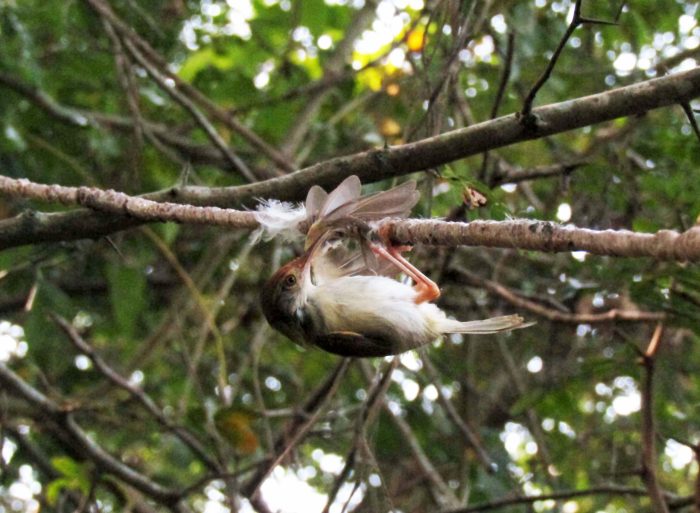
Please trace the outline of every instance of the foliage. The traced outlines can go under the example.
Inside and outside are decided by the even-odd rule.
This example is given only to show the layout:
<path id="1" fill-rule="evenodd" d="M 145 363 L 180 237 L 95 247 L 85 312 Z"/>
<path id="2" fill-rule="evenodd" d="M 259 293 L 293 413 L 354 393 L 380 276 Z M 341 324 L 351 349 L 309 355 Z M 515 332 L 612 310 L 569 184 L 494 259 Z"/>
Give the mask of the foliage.
<path id="1" fill-rule="evenodd" d="M 295 168 L 381 146 L 403 144 L 490 119 L 505 69 L 507 81 L 498 114 L 518 112 L 566 30 L 571 1 L 506 2 L 289 0 L 0 1 L 0 174 L 49 184 L 86 185 L 140 194 L 176 185 L 233 186 L 247 183 L 173 91 L 197 91 L 239 124 L 221 121 L 203 102 L 193 102 L 258 180 L 287 173 L 271 152 L 250 141 L 251 131 Z M 375 421 L 360 422 L 385 361 L 353 362 L 305 438 L 284 457 L 263 487 L 262 499 L 282 511 L 306 510 L 291 497 L 276 499 L 286 481 L 317 501 L 341 486 L 333 511 L 340 511 L 354 485 L 359 486 L 348 506 L 356 511 L 439 511 L 528 494 L 623 486 L 640 492 L 609 492 L 537 502 L 535 511 L 632 511 L 650 507 L 642 476 L 640 393 L 646 373 L 637 360 L 652 335 L 653 322 L 578 322 L 576 315 L 620 310 L 665 313 L 669 316 L 656 360 L 654 397 L 657 425 L 660 487 L 674 496 L 689 496 L 698 469 L 688 444 L 698 444 L 700 275 L 696 266 L 633 259 L 478 248 L 416 247 L 411 259 L 444 288 L 440 306 L 461 320 L 517 311 L 506 299 L 474 285 L 491 279 L 548 310 L 573 314 L 570 322 L 549 321 L 524 310 L 538 325 L 508 335 L 449 339 L 402 357 Z M 248 234 L 190 226 L 153 225 L 92 240 L 21 247 L 0 252 L 0 356 L 25 381 L 64 408 L 98 445 L 155 483 L 186 492 L 179 507 L 135 489 L 61 436 L 61 426 L 3 390 L 0 411 L 3 469 L 0 491 L 25 508 L 64 511 L 82 505 L 96 511 L 128 507 L 264 509 L 246 487 L 294 423 L 308 420 L 299 411 L 337 363 L 338 357 L 295 345 L 266 326 L 256 299 L 268 275 L 301 248 L 276 242 L 251 245 Z M 685 230 L 700 215 L 700 142 L 680 106 L 509 146 L 415 175 L 423 196 L 415 214 L 459 220 L 519 217 L 560 221 L 594 229 Z M 624 4 L 616 24 L 585 23 L 575 31 L 535 102 L 537 106 L 568 100 L 695 66 L 700 42 L 697 2 L 661 0 Z M 73 345 L 56 317 L 63 318 L 126 383 L 118 387 L 98 364 Z M 575 163 L 548 177 L 510 183 L 499 181 L 506 171 Z M 25 200 L 0 202 L 0 217 L 7 218 L 28 210 L 53 211 L 67 208 Z M 584 0 L 583 16 L 613 22 L 619 4 Z M 171 77 L 163 88 L 131 50 L 131 43 Z M 463 201 L 471 188 L 486 196 L 486 204 L 470 210 Z M 493 466 L 485 465 L 463 430 L 473 430 Z M 210 462 L 183 440 L 182 432 L 195 439 Z M 514 33 L 513 62 L 507 60 L 508 34 Z M 114 20 L 99 14 L 105 4 L 116 12 Z M 366 190 L 383 190 L 394 183 L 369 184 Z M 473 274 L 470 284 L 459 278 L 464 269 Z M 498 511 L 521 511 L 517 505 L 497 507 Z M 348 474 L 340 474 L 346 461 L 355 463 Z M 151 399 L 161 419 L 143 404 Z M 1 499 L 0 512 L 15 507 Z M 152 54 L 133 41 L 146 40 Z"/>

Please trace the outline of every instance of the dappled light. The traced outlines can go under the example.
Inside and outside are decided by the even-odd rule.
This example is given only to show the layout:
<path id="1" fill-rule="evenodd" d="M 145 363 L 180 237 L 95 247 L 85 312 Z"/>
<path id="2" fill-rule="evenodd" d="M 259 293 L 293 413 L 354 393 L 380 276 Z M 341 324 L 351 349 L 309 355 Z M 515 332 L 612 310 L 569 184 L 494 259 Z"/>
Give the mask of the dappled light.
<path id="1" fill-rule="evenodd" d="M 700 442 L 697 414 L 700 395 L 700 7 L 697 1 L 619 2 L 552 0 L 500 2 L 413 0 L 25 0 L 0 4 L 0 513 L 31 512 L 374 513 L 512 511 L 599 513 L 698 510 Z"/>

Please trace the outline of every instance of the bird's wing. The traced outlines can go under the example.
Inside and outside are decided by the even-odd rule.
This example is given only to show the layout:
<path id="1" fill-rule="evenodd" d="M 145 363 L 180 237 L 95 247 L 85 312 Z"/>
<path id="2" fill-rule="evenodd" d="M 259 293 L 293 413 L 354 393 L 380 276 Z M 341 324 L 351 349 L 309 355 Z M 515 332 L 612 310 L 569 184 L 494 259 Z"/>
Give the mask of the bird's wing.
<path id="1" fill-rule="evenodd" d="M 315 185 L 310 188 L 307 194 L 305 205 L 307 220 L 311 223 L 317 219 L 322 209 L 328 198 L 328 194 L 321 186 Z"/>
<path id="2" fill-rule="evenodd" d="M 359 179 L 356 175 L 351 175 L 342 182 L 332 191 L 328 194 L 319 210 L 319 219 L 324 218 L 344 206 L 355 202 L 361 197 L 361 183 Z"/>

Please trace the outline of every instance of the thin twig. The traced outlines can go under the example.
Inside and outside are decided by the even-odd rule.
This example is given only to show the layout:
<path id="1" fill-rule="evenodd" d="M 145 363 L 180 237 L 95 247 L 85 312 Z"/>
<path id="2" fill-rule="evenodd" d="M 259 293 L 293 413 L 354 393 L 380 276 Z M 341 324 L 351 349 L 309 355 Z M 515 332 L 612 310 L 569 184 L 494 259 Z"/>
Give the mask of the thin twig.
<path id="1" fill-rule="evenodd" d="M 376 0 L 371 0 L 366 2 L 362 8 L 354 14 L 354 18 L 345 29 L 343 38 L 336 46 L 331 56 L 326 60 L 323 72 L 324 77 L 332 77 L 342 71 L 347 57 L 351 54 L 355 40 L 359 37 L 372 20 L 375 15 L 377 4 Z M 316 115 L 331 90 L 327 89 L 321 91 L 306 102 L 301 110 L 296 116 L 281 146 L 284 154 L 294 157 L 308 132 Z"/>
<path id="2" fill-rule="evenodd" d="M 615 24 L 621 13 L 624 3 L 622 1 L 614 22 L 600 20 L 596 20 L 583 17 L 581 13 L 582 0 L 576 0 L 574 7 L 572 19 L 553 54 L 549 61 L 547 66 L 527 95 L 520 113 L 521 119 L 525 126 L 532 126 L 532 123 L 536 123 L 536 118 L 532 118 L 532 106 L 537 93 L 550 77 L 560 55 L 569 39 L 575 30 L 581 25 L 585 23 L 606 24 L 606 25 Z"/>
<path id="3" fill-rule="evenodd" d="M 222 153 L 230 163 L 234 169 L 238 170 L 249 182 L 256 182 L 258 178 L 227 144 L 221 137 L 215 128 L 190 99 L 175 88 L 169 85 L 166 77 L 164 77 L 156 67 L 152 65 L 133 43 L 127 39 L 123 40 L 125 46 L 129 52 L 134 58 L 146 71 L 160 87 L 164 91 L 188 112 L 209 138 L 212 142 Z"/>
<path id="4" fill-rule="evenodd" d="M 484 289 L 494 294 L 518 308 L 523 309 L 551 321 L 578 324 L 585 324 L 606 323 L 619 321 L 628 322 L 657 322 L 666 318 L 666 314 L 662 312 L 652 312 L 637 310 L 625 310 L 613 309 L 599 313 L 576 313 L 564 312 L 544 306 L 540 303 L 524 297 L 517 292 L 494 281 L 485 279 L 464 269 L 451 268 L 446 275 L 459 283 L 463 283 Z"/>
<path id="5" fill-rule="evenodd" d="M 695 114 L 692 109 L 688 102 L 682 102 L 681 105 L 693 130 L 699 142 L 700 140 L 700 128 L 695 118 Z"/>
<path id="6" fill-rule="evenodd" d="M 385 411 L 390 417 L 408 445 L 410 450 L 414 457 L 417 466 L 426 478 L 430 485 L 428 489 L 436 503 L 443 507 L 459 504 L 458 500 L 451 488 L 450 488 L 432 463 L 426 452 L 421 446 L 410 425 L 404 418 L 391 409 L 387 400 L 383 397 L 382 402 Z M 366 379 L 371 381 L 371 370 L 368 362 L 364 360 L 359 362 Z"/>
<path id="7" fill-rule="evenodd" d="M 317 421 L 329 400 L 333 397 L 349 367 L 351 359 L 343 358 L 329 374 L 325 381 L 317 388 L 305 402 L 299 414 L 291 422 L 286 429 L 276 440 L 274 453 L 270 456 L 265 465 L 260 466 L 256 472 L 241 487 L 242 494 L 252 500 L 258 496 L 259 488 L 269 474 L 301 441 Z"/>
<path id="8" fill-rule="evenodd" d="M 328 513 L 332 504 L 333 504 L 342 485 L 346 481 L 355 465 L 357 454 L 363 443 L 367 427 L 376 417 L 378 409 L 391 382 L 391 376 L 400 361 L 398 357 L 394 357 L 389 364 L 385 366 L 380 379 L 374 381 L 367 398 L 360 413 L 357 418 L 354 438 L 349 452 L 345 459 L 345 463 L 343 468 L 336 478 L 327 498 L 325 506 L 322 513 Z"/>
<path id="9" fill-rule="evenodd" d="M 490 119 L 495 119 L 503 99 L 508 81 L 510 77 L 514 52 L 515 31 L 510 31 L 508 35 L 503 67 L 497 91 L 490 114 Z M 481 181 L 486 181 L 486 178 L 489 165 L 489 151 L 483 153 L 482 163 L 479 175 Z"/>
<path id="10" fill-rule="evenodd" d="M 438 392 L 438 399 L 448 416 L 456 426 L 467 442 L 474 450 L 479 462 L 488 473 L 492 473 L 496 471 L 497 467 L 481 443 L 478 436 L 464 420 L 460 416 L 455 407 L 450 400 L 443 392 L 438 380 L 439 374 L 437 370 L 432 363 L 427 353 L 420 355 L 429 379 Z"/>
<path id="11" fill-rule="evenodd" d="M 495 119 L 502 102 L 509 79 L 511 74 L 514 51 L 515 32 L 511 30 L 508 34 L 503 67 L 497 91 L 490 114 L 490 119 Z"/>
<path id="12" fill-rule="evenodd" d="M 475 513 L 485 511 L 500 509 L 510 506 L 531 504 L 544 501 L 574 499 L 580 497 L 602 495 L 625 496 L 623 495 L 639 496 L 643 496 L 647 493 L 645 489 L 624 486 L 610 485 L 603 485 L 586 489 L 574 490 L 563 490 L 555 492 L 521 497 L 512 497 L 475 504 L 467 507 L 443 510 L 439 513 Z"/>
<path id="13" fill-rule="evenodd" d="M 215 104 L 192 85 L 184 81 L 175 73 L 170 72 L 167 61 L 144 39 L 135 32 L 132 27 L 119 18 L 114 12 L 108 2 L 101 0 L 84 0 L 92 8 L 102 17 L 106 18 L 124 38 L 130 40 L 145 56 L 150 62 L 157 66 L 160 74 L 173 81 L 174 85 L 195 102 L 203 107 L 208 114 L 224 124 L 242 137 L 262 154 L 286 171 L 290 172 L 294 170 L 287 159 L 280 152 L 276 150 L 250 129 Z"/>

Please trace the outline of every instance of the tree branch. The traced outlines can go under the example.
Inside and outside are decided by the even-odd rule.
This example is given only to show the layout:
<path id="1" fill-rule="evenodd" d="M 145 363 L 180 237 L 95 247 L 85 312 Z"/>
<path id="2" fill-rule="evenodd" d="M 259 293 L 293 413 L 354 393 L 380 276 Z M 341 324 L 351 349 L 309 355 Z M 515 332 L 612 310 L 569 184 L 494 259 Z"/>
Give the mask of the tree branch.
<path id="1" fill-rule="evenodd" d="M 175 424 L 168 419 L 152 399 L 140 388 L 132 384 L 107 364 L 91 345 L 87 343 L 73 326 L 63 318 L 55 314 L 51 317 L 61 328 L 75 347 L 90 358 L 97 370 L 106 378 L 117 386 L 125 390 L 140 403 L 157 422 L 176 436 L 212 471 L 223 473 L 224 469 L 214 460 L 210 457 L 205 448 L 195 437 L 192 433 L 183 427 Z"/>
<path id="2" fill-rule="evenodd" d="M 523 309 L 540 316 L 550 321 L 580 324 L 585 323 L 589 324 L 619 321 L 640 322 L 658 322 L 666 318 L 666 314 L 662 312 L 654 312 L 635 310 L 627 310 L 613 309 L 598 313 L 574 313 L 561 311 L 544 306 L 539 302 L 528 299 L 501 284 L 491 280 L 484 279 L 464 269 L 450 269 L 447 274 L 451 278 L 455 279 L 458 283 L 464 283 L 481 288 L 501 298 L 519 309 Z"/>
<path id="3" fill-rule="evenodd" d="M 89 459 L 104 471 L 118 477 L 154 500 L 173 509 L 178 509 L 177 504 L 180 500 L 179 491 L 166 488 L 126 465 L 107 452 L 92 439 L 75 421 L 70 413 L 63 410 L 59 405 L 25 382 L 4 364 L 0 362 L 0 383 L 6 390 L 19 396 L 35 408 L 42 417 L 50 419 L 80 452 L 81 456 Z"/>
<path id="4" fill-rule="evenodd" d="M 574 227 L 546 221 L 526 220 L 498 221 L 447 222 L 439 220 L 419 220 L 415 219 L 397 220 L 383 221 L 380 228 L 396 245 L 423 244 L 453 247 L 460 245 L 512 248 L 550 252 L 586 251 L 592 254 L 625 257 L 651 257 L 663 261 L 695 261 L 700 259 L 700 227 L 693 227 L 682 233 L 670 230 L 661 230 L 655 233 L 642 233 L 625 230 L 595 230 Z"/>
<path id="5" fill-rule="evenodd" d="M 147 41 L 142 38 L 127 24 L 115 14 L 109 3 L 103 0 L 85 0 L 88 5 L 100 16 L 109 21 L 125 40 L 129 40 L 151 61 L 159 68 L 159 73 L 172 80 L 182 92 L 206 110 L 208 114 L 224 124 L 242 137 L 251 145 L 285 171 L 290 171 L 294 169 L 285 157 L 278 151 L 264 141 L 261 137 L 218 106 L 193 86 L 180 78 L 177 74 L 170 71 L 166 61 Z"/>
<path id="6" fill-rule="evenodd" d="M 626 230 L 594 230 L 535 220 L 448 222 L 440 220 L 390 219 L 382 222 L 377 228 L 398 245 L 420 244 L 450 246 L 464 245 L 523 249 L 550 252 L 586 251 L 598 255 L 633 257 L 652 257 L 661 261 L 700 261 L 700 225 L 681 233 L 670 230 L 661 230 L 655 233 L 639 233 Z M 0 175 L 0 195 L 87 206 L 103 215 L 110 214 L 107 219 L 118 225 L 135 226 L 143 222 L 166 221 L 224 226 L 241 229 L 253 229 L 259 226 L 253 212 L 152 201 L 143 197 L 135 197 L 111 190 L 106 191 L 94 188 L 36 184 L 25 179 L 13 179 Z M 0 250 L 26 243 L 41 241 L 73 240 L 92 233 L 89 223 L 78 236 L 72 232 L 58 231 L 47 214 L 26 213 L 12 219 L 0 221 Z M 79 210 L 66 214 L 80 216 Z"/>
<path id="7" fill-rule="evenodd" d="M 29 198 L 43 201 L 85 206 L 102 213 L 120 216 L 126 216 L 126 220 L 137 225 L 145 221 L 149 222 L 154 221 L 159 222 L 171 221 L 183 223 L 218 225 L 240 228 L 252 229 L 258 226 L 254 213 L 214 207 L 203 207 L 164 202 L 158 202 L 140 197 L 130 196 L 116 191 L 87 187 L 72 187 L 37 184 L 24 179 L 13 179 L 0 175 L 0 194 L 12 197 Z M 2 226 L 0 222 L 0 234 L 2 234 Z"/>
<path id="8" fill-rule="evenodd" d="M 350 365 L 351 359 L 343 358 L 338 364 L 328 375 L 326 379 L 311 395 L 304 404 L 300 412 L 280 435 L 275 442 L 274 452 L 265 464 L 258 467 L 257 471 L 241 486 L 242 493 L 251 501 L 259 499 L 258 492 L 261 484 L 269 474 L 304 437 L 317 421 L 322 411 L 337 390 Z"/>
<path id="9" fill-rule="evenodd" d="M 381 397 L 382 407 L 392 420 L 394 424 L 405 440 L 414 459 L 417 468 L 425 477 L 430 484 L 429 491 L 436 503 L 441 506 L 447 506 L 460 503 L 452 490 L 447 484 L 433 464 L 428 455 L 413 432 L 409 422 L 396 412 L 390 408 L 389 402 L 385 397 Z M 366 380 L 371 383 L 371 367 L 367 361 L 361 360 L 359 363 Z"/>
<path id="10" fill-rule="evenodd" d="M 370 150 L 357 154 L 328 160 L 288 175 L 244 186 L 214 188 L 198 187 L 171 188 L 149 194 L 143 197 L 156 201 L 171 201 L 201 205 L 228 207 L 249 203 L 256 198 L 275 198 L 283 200 L 301 200 L 312 185 L 332 188 L 354 173 L 366 184 L 431 168 L 489 150 L 626 116 L 642 114 L 649 110 L 687 101 L 700 95 L 700 66 L 691 70 L 585 97 L 542 107 L 532 110 L 539 120 L 536 131 L 525 129 L 515 113 L 433 137 L 391 148 Z M 121 219 L 85 210 L 54 214 L 36 214 L 0 222 L 0 249 L 32 243 L 97 237 L 135 226 L 144 222 L 133 219 Z"/>

